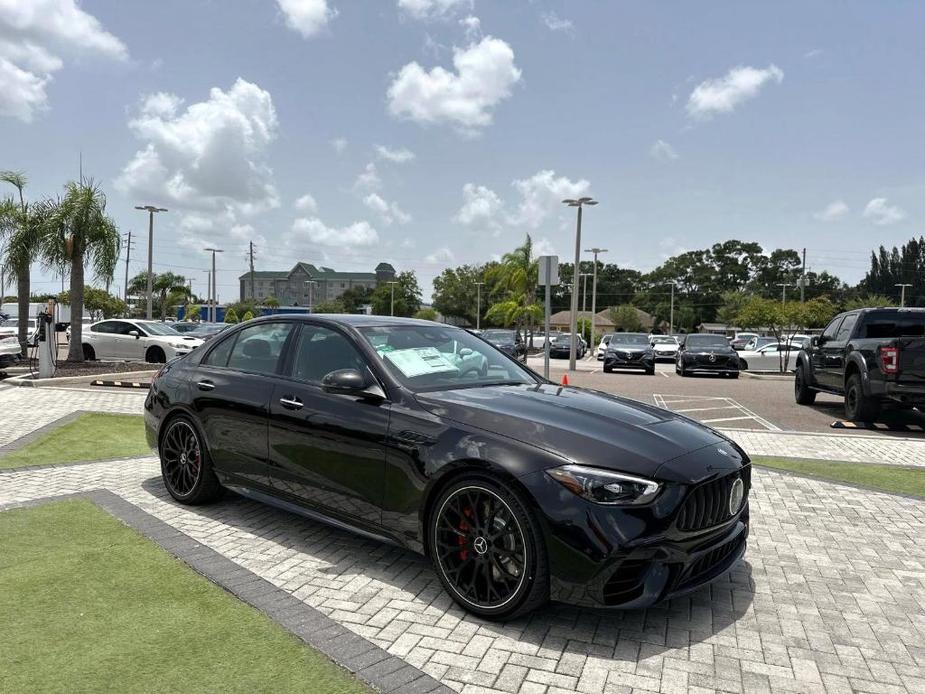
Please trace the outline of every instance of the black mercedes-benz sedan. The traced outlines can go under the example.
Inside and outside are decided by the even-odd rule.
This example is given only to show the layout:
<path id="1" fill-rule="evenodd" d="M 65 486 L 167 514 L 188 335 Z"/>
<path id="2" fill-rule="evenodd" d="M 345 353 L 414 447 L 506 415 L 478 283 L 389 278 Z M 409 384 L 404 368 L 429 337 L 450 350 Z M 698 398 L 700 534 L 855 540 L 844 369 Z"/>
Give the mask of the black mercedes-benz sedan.
<path id="1" fill-rule="evenodd" d="M 423 321 L 371 316 L 311 316 L 266 316 L 231 328 L 186 356 L 166 364 L 154 378 L 144 406 L 147 437 L 159 454 L 165 488 L 181 504 L 202 504 L 216 500 L 224 489 L 427 555 L 445 589 L 461 606 L 485 618 L 508 619 L 553 600 L 592 606 L 641 607 L 690 591 L 724 574 L 744 554 L 749 525 L 750 460 L 740 448 L 716 432 L 683 416 L 608 394 L 550 383 L 485 341 L 459 328 Z"/>
<path id="2" fill-rule="evenodd" d="M 696 373 L 713 373 L 733 378 L 738 378 L 740 370 L 739 357 L 724 336 L 704 333 L 688 334 L 677 353 L 675 365 L 676 373 L 683 377 Z"/>
<path id="3" fill-rule="evenodd" d="M 655 375 L 655 354 L 647 334 L 639 333 L 614 333 L 608 343 L 603 362 L 603 371 L 607 373 L 612 372 L 614 368 L 627 369 L 642 369 L 649 375 Z"/>

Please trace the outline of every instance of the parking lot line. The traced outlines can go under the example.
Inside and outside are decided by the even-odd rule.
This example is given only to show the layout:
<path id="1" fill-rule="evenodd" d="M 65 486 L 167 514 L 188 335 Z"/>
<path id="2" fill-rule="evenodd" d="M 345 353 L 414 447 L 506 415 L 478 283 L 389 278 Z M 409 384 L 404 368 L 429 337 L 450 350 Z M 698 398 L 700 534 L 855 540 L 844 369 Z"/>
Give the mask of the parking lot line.
<path id="1" fill-rule="evenodd" d="M 725 422 L 739 420 L 751 420 L 754 418 L 746 415 L 744 416 L 739 416 L 719 418 L 699 420 L 703 423 L 708 423 Z"/>
<path id="2" fill-rule="evenodd" d="M 741 421 L 748 421 L 753 422 L 765 430 L 770 431 L 781 431 L 781 429 L 734 399 L 722 396 L 698 396 L 653 394 L 653 399 L 656 405 L 674 412 L 685 414 L 708 424 L 715 423 Z M 716 412 L 720 410 L 731 410 L 729 417 L 702 419 L 695 413 Z M 685 407 L 676 407 L 679 405 L 690 405 Z"/>
<path id="3" fill-rule="evenodd" d="M 676 409 L 673 411 L 681 413 L 694 412 L 714 410 L 731 409 L 737 409 L 737 405 L 725 405 L 723 406 L 710 407 L 694 408 Z"/>

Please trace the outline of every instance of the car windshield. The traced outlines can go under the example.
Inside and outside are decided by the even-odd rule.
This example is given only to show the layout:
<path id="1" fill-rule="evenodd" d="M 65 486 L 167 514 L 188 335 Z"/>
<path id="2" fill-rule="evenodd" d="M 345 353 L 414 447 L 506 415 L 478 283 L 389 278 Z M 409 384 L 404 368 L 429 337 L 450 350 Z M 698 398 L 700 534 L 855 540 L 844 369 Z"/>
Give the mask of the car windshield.
<path id="1" fill-rule="evenodd" d="M 705 349 L 728 348 L 729 344 L 725 337 L 721 335 L 700 335 L 696 334 L 687 336 L 685 345 L 687 349 Z"/>
<path id="2" fill-rule="evenodd" d="M 615 333 L 610 342 L 610 346 L 618 345 L 641 346 L 649 345 L 648 336 L 644 334 L 624 333 Z"/>
<path id="3" fill-rule="evenodd" d="M 538 380 L 531 372 L 489 344 L 463 330 L 447 326 L 406 325 L 402 326 L 367 327 L 359 328 L 360 335 L 372 346 L 385 368 L 400 382 L 414 391 L 438 390 L 501 384 L 537 384 Z"/>
<path id="4" fill-rule="evenodd" d="M 190 323 L 176 323 L 170 326 L 175 330 L 180 333 L 188 333 L 196 331 L 198 329 L 198 325 L 194 323 L 188 322 Z"/>
<path id="5" fill-rule="evenodd" d="M 224 324 L 199 324 L 192 333 L 197 334 L 215 334 L 220 332 L 227 328 L 228 326 Z"/>
<path id="6" fill-rule="evenodd" d="M 677 339 L 673 337 L 669 336 L 655 336 L 651 339 L 653 344 L 666 344 L 677 345 Z"/>
<path id="7" fill-rule="evenodd" d="M 498 342 L 511 343 L 515 341 L 515 335 L 513 331 L 501 330 L 486 330 L 481 333 L 481 336 L 486 340 L 493 342 Z"/>
<path id="8" fill-rule="evenodd" d="M 139 325 L 146 333 L 154 335 L 165 336 L 176 336 L 180 334 L 166 323 L 146 322 L 144 323 L 139 323 Z"/>

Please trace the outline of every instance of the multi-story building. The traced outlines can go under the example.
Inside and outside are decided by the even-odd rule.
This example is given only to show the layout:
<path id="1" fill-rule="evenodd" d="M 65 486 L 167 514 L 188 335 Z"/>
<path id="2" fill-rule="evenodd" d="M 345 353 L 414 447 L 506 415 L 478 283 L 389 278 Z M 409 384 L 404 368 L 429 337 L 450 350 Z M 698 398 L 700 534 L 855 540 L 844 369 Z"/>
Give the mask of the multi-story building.
<path id="1" fill-rule="evenodd" d="M 391 264 L 383 262 L 377 265 L 374 272 L 339 272 L 327 267 L 317 267 L 313 264 L 298 262 L 290 271 L 258 271 L 245 273 L 239 277 L 240 285 L 240 301 L 246 301 L 253 296 L 258 302 L 270 296 L 275 297 L 283 306 L 310 306 L 320 302 L 338 298 L 348 289 L 356 287 L 365 287 L 373 289 L 381 283 L 394 280 L 396 272 Z M 253 279 L 253 293 L 251 285 Z"/>

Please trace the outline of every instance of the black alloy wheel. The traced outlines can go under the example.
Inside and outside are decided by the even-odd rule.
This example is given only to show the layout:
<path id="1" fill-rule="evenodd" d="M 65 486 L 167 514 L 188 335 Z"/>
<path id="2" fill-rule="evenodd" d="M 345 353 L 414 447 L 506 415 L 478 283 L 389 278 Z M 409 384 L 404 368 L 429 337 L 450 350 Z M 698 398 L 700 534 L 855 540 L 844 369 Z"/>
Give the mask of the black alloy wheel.
<path id="1" fill-rule="evenodd" d="M 455 600 L 469 610 L 487 618 L 507 619 L 535 608 L 548 600 L 548 583 L 545 550 L 528 510 L 515 494 L 487 479 L 459 481 L 443 493 L 438 501 L 432 518 L 429 549 L 441 582 Z"/>
<path id="2" fill-rule="evenodd" d="M 855 422 L 870 422 L 875 420 L 880 412 L 880 403 L 875 400 L 864 395 L 860 374 L 854 373 L 848 378 L 845 395 L 845 407 L 846 419 Z"/>
<path id="3" fill-rule="evenodd" d="M 176 500 L 189 504 L 198 504 L 213 500 L 219 495 L 221 488 L 212 470 L 205 447 L 201 444 L 199 435 L 193 423 L 185 417 L 179 417 L 170 421 L 160 443 L 159 450 L 163 480 L 168 491 Z"/>

